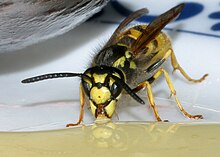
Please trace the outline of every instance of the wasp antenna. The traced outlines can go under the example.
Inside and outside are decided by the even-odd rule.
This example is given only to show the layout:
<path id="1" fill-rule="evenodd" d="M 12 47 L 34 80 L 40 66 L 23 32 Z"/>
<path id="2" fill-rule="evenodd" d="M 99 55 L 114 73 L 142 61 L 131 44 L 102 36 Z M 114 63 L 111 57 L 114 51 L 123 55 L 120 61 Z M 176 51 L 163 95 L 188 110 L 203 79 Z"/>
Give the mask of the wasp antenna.
<path id="1" fill-rule="evenodd" d="M 25 79 L 20 82 L 25 83 L 31 83 L 44 80 L 49 79 L 59 78 L 68 77 L 73 77 L 77 76 L 81 77 L 83 75 L 80 73 L 53 73 L 49 74 L 46 74 L 33 77 Z"/>
<path id="2" fill-rule="evenodd" d="M 134 99 L 138 102 L 142 104 L 145 104 L 145 102 L 134 92 L 132 90 L 124 81 L 117 77 L 113 75 L 112 76 L 112 77 L 115 81 L 119 83 L 119 86 L 120 84 L 122 88 Z"/>

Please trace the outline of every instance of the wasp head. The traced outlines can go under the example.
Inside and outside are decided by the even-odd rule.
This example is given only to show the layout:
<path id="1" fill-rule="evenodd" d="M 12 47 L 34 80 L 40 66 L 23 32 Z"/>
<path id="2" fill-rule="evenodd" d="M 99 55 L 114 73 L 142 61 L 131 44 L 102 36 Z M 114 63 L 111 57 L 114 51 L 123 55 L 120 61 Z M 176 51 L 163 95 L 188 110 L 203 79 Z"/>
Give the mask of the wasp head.
<path id="1" fill-rule="evenodd" d="M 101 116 L 105 116 L 109 118 L 111 118 L 113 113 L 115 109 L 116 103 L 120 97 L 123 89 L 119 82 L 115 81 L 118 79 L 125 81 L 124 74 L 118 69 L 110 67 L 104 66 L 97 66 L 88 69 L 85 72 L 82 76 L 82 83 L 84 91 L 89 98 L 89 101 L 92 112 L 93 113 L 95 117 Z"/>
<path id="2" fill-rule="evenodd" d="M 93 114 L 96 118 L 99 116 L 104 116 L 110 118 L 111 118 L 115 110 L 116 104 L 116 103 L 119 99 L 122 93 L 122 90 L 125 89 L 134 99 L 143 104 L 143 100 L 138 97 L 129 87 L 125 82 L 125 78 L 124 75 L 121 70 L 118 69 L 113 67 L 103 66 L 98 66 L 87 69 L 82 76 L 82 83 L 83 89 L 86 94 L 89 97 L 89 101 L 91 109 Z"/>

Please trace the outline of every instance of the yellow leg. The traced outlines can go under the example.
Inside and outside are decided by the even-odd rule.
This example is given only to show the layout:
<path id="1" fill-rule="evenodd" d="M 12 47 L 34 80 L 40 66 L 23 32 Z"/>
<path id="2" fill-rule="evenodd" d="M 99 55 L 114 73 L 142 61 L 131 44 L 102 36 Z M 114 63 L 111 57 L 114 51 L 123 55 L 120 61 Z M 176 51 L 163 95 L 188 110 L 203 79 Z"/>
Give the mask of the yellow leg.
<path id="1" fill-rule="evenodd" d="M 176 92 L 172 83 L 167 72 L 163 69 L 162 68 L 157 72 L 156 72 L 152 78 L 153 80 L 157 79 L 163 72 L 164 75 L 169 88 L 171 90 L 171 94 L 175 97 L 175 100 L 181 112 L 186 116 L 190 118 L 201 119 L 203 118 L 202 115 L 192 115 L 185 111 L 185 110 L 181 104 L 180 103 L 177 96 L 176 97 Z M 140 84 L 135 88 L 133 90 L 135 93 L 141 90 L 142 89 L 146 88 L 147 89 L 148 99 L 152 108 L 153 108 L 154 114 L 157 120 L 158 121 L 162 121 L 160 117 L 156 106 L 154 101 L 154 97 L 152 91 L 150 83 L 148 81 L 144 81 L 144 82 Z"/>
<path id="2" fill-rule="evenodd" d="M 150 83 L 147 81 L 144 82 L 140 84 L 134 89 L 133 90 L 134 92 L 138 92 L 140 90 L 145 88 L 147 89 L 148 99 L 152 108 L 154 112 L 155 117 L 157 120 L 158 121 L 162 121 L 159 114 L 156 106 L 154 101 L 154 97 L 152 91 Z"/>
<path id="3" fill-rule="evenodd" d="M 205 78 L 209 75 L 207 74 L 203 75 L 200 79 L 193 79 L 182 69 L 178 63 L 174 53 L 172 49 L 171 51 L 171 63 L 174 69 L 173 72 L 176 70 L 179 70 L 182 75 L 189 81 L 191 81 L 195 83 L 199 82 L 203 82 L 201 81 L 205 80 Z"/>
<path id="4" fill-rule="evenodd" d="M 186 116 L 190 118 L 201 119 L 203 118 L 202 115 L 192 115 L 185 111 L 185 110 L 181 104 L 180 103 L 177 96 L 176 97 L 176 92 L 172 83 L 167 72 L 163 69 L 162 68 L 153 76 L 156 80 L 163 72 L 164 75 L 169 88 L 171 90 L 171 94 L 175 97 L 175 100 L 181 112 Z"/>
<path id="5" fill-rule="evenodd" d="M 74 126 L 78 125 L 82 122 L 83 118 L 84 110 L 85 99 L 85 95 L 82 87 L 82 84 L 80 84 L 80 106 L 81 104 L 80 109 L 80 113 L 79 118 L 77 123 L 71 123 L 66 125 L 66 127 Z"/>

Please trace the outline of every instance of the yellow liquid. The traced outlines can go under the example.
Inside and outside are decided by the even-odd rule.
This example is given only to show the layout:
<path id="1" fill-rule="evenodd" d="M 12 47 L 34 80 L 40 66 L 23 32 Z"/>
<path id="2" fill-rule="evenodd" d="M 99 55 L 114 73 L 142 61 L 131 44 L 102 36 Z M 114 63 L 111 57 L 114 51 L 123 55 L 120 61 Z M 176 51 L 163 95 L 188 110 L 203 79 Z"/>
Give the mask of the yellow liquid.
<path id="1" fill-rule="evenodd" d="M 108 122 L 109 123 L 99 124 L 74 128 L 70 128 L 61 130 L 34 132 L 20 132 L 0 133 L 0 157 L 194 157 L 220 157 L 220 124 L 182 124 L 160 123 L 119 123 L 115 124 Z"/>

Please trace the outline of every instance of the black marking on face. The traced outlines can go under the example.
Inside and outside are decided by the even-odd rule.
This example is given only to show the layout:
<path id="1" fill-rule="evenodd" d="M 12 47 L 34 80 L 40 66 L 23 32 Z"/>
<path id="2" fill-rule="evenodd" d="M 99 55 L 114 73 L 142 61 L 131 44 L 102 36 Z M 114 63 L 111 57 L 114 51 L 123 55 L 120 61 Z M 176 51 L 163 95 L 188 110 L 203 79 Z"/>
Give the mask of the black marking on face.
<path id="1" fill-rule="evenodd" d="M 82 77 L 82 82 L 83 88 L 87 96 L 90 97 L 90 91 L 93 87 L 97 87 L 99 89 L 103 87 L 104 87 L 108 88 L 111 93 L 111 97 L 112 99 L 116 99 L 116 97 L 120 94 L 122 90 L 121 86 L 117 85 L 119 84 L 115 82 L 114 81 L 112 85 L 110 85 L 110 77 L 111 79 L 112 75 L 117 74 L 119 79 L 122 79 L 124 82 L 124 74 L 119 69 L 111 67 L 103 66 L 98 66 L 100 67 L 95 67 L 87 69 L 83 75 L 87 77 Z M 94 74 L 100 75 L 107 74 L 107 75 L 105 78 L 104 83 L 98 82 L 95 83 L 95 78 L 93 78 Z M 91 75 L 91 77 L 89 76 L 87 75 Z"/>

